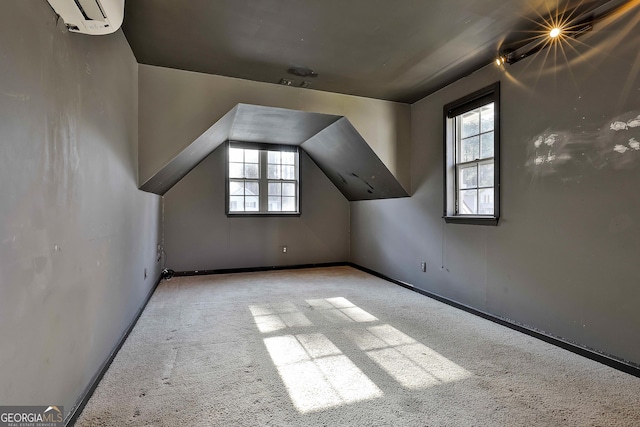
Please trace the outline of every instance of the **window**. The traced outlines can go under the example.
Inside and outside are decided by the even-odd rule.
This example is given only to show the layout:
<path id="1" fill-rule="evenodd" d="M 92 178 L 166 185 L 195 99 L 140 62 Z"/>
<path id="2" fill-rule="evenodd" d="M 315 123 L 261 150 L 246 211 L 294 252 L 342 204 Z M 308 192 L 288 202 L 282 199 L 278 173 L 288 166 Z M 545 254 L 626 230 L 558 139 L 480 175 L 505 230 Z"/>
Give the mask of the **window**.
<path id="1" fill-rule="evenodd" d="M 444 109 L 445 131 L 445 164 L 444 219 L 448 222 L 489 225 L 497 225 L 499 217 L 499 90 L 499 83 L 497 83 L 447 105 Z"/>
<path id="2" fill-rule="evenodd" d="M 245 144 L 229 142 L 228 147 L 228 180 L 227 215 L 283 214 L 288 215 L 299 214 L 299 196 L 298 147 L 261 144 Z"/>

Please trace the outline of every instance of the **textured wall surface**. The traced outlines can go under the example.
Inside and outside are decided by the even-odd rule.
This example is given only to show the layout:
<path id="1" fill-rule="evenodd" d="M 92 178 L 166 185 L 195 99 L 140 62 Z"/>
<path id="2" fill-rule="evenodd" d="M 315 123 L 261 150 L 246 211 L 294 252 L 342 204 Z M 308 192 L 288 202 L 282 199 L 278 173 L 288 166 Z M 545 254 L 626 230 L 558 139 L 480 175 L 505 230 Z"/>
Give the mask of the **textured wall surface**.
<path id="1" fill-rule="evenodd" d="M 293 265 L 335 262 L 345 262 L 349 260 L 349 203 L 340 192 L 304 152 L 300 151 L 300 203 L 301 215 L 297 217 L 245 217 L 227 218 L 225 211 L 225 146 L 216 150 L 170 190 L 164 197 L 164 236 L 168 267 L 178 271 Z M 283 254 L 281 248 L 285 244 L 289 249 Z"/>
<path id="2" fill-rule="evenodd" d="M 407 199 L 351 203 L 351 261 L 454 300 L 635 363 L 640 363 L 640 310 L 636 307 L 640 297 L 638 258 L 640 251 L 640 199 L 637 192 L 640 181 L 640 56 L 640 15 L 637 7 L 625 15 L 596 25 L 595 30 L 569 45 L 542 51 L 537 55 L 501 70 L 493 64 L 412 105 L 412 199 Z M 497 227 L 445 224 L 441 217 L 443 209 L 443 112 L 443 105 L 497 81 L 501 81 L 502 99 L 502 217 Z M 420 261 L 427 261 L 427 273 L 420 272 Z"/>
<path id="3" fill-rule="evenodd" d="M 406 104 L 265 83 L 145 65 L 139 65 L 140 99 L 140 135 L 139 184 L 143 183 L 236 105 L 243 103 L 346 116 L 353 125 L 403 186 L 410 192 L 410 106 Z"/>
<path id="4" fill-rule="evenodd" d="M 56 26 L 55 15 L 46 1 L 6 1 L 0 21 L 0 341 L 0 404 L 59 404 L 69 411 L 122 335 L 159 275 L 159 266 L 155 260 L 160 226 L 160 198 L 137 190 L 137 63 L 122 33 L 97 37 L 70 34 Z"/>

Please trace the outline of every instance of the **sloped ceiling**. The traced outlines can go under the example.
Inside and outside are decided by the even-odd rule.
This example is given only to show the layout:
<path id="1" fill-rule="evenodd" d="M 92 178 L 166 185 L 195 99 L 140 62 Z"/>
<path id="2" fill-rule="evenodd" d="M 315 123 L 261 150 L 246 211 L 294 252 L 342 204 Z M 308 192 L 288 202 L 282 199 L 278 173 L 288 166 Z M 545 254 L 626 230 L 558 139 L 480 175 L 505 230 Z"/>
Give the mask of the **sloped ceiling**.
<path id="1" fill-rule="evenodd" d="M 301 146 L 326 175 L 349 201 L 395 198 L 408 196 L 407 192 L 373 151 L 347 118 L 343 117 L 303 143 Z"/>
<path id="2" fill-rule="evenodd" d="M 143 184 L 139 188 L 152 193 L 163 195 L 225 141 L 257 142 L 300 146 L 312 159 L 349 201 L 405 197 L 409 196 L 407 191 L 377 156 L 347 118 L 340 116 L 245 104 L 238 104 Z"/>
<path id="3" fill-rule="evenodd" d="M 312 113 L 288 109 L 242 104 L 238 104 L 235 108 L 236 112 L 228 139 L 233 141 L 252 142 L 292 145 L 299 145 L 338 120 L 341 116 L 326 114 Z"/>

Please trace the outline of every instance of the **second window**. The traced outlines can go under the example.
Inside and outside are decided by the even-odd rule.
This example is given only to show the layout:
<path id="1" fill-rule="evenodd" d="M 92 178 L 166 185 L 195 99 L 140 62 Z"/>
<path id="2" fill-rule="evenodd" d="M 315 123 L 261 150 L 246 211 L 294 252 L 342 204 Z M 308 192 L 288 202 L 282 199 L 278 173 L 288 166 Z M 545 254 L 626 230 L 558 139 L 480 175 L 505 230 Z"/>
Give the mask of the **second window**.
<path id="1" fill-rule="evenodd" d="M 499 214 L 499 107 L 500 99 L 499 84 L 495 84 L 448 104 L 444 107 L 445 119 L 445 186 L 444 217 L 447 222 L 455 222 L 492 225 L 497 225 Z"/>

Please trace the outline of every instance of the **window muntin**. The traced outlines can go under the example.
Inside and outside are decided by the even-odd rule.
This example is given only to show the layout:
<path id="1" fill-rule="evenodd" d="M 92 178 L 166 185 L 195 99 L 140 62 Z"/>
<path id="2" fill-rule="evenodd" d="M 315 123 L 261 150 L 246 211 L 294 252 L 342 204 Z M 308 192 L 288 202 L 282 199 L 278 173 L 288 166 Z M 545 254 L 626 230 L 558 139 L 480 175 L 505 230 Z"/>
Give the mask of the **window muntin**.
<path id="1" fill-rule="evenodd" d="M 444 217 L 447 222 L 458 222 L 497 225 L 499 214 L 499 84 L 495 84 L 445 106 L 445 166 Z"/>
<path id="2" fill-rule="evenodd" d="M 262 145 L 258 147 L 253 147 L 243 144 L 229 143 L 228 152 L 228 214 L 299 214 L 299 191 L 298 154 L 297 147 L 285 147 Z"/>

